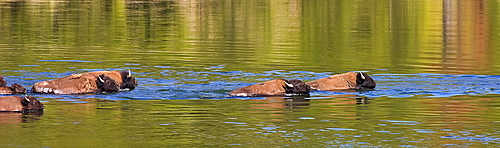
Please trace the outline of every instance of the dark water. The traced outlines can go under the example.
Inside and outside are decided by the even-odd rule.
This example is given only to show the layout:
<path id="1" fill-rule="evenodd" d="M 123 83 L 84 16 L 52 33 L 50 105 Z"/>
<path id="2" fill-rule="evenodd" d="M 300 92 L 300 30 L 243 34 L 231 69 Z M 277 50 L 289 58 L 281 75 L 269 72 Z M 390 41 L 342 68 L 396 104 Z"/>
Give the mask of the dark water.
<path id="1" fill-rule="evenodd" d="M 500 121 L 499 117 L 500 97 L 500 48 L 499 5 L 497 1 L 388 1 L 378 2 L 356 1 L 105 1 L 12 1 L 0 1 L 0 73 L 10 84 L 18 83 L 30 88 L 34 83 L 83 72 L 106 70 L 131 70 L 139 82 L 139 87 L 132 91 L 109 94 L 48 95 L 28 93 L 42 101 L 47 109 L 41 114 L 0 113 L 0 146 L 7 147 L 236 147 L 494 147 L 500 146 Z M 377 82 L 377 89 L 368 91 L 315 91 L 308 97 L 258 97 L 252 98 L 230 97 L 226 95 L 229 91 L 249 85 L 278 78 L 295 79 L 309 81 L 349 71 L 361 71 L 370 74 Z"/>

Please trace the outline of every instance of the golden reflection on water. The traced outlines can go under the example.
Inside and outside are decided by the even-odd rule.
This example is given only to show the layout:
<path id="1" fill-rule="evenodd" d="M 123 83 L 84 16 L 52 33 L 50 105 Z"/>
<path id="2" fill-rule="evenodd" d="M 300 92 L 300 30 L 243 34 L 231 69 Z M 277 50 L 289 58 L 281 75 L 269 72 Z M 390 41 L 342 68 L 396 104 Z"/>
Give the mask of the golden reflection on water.
<path id="1" fill-rule="evenodd" d="M 466 145 L 467 141 L 460 141 L 453 138 L 442 138 L 445 137 L 460 137 L 462 136 L 472 138 L 478 135 L 469 135 L 473 132 L 485 133 L 485 137 L 491 134 L 497 132 L 493 129 L 483 128 L 477 125 L 486 124 L 493 124 L 497 122 L 495 118 L 497 111 L 492 108 L 486 108 L 483 106 L 488 106 L 495 103 L 495 97 L 492 98 L 488 97 L 478 97 L 458 96 L 460 97 L 446 98 L 424 99 L 420 102 L 426 107 L 421 112 L 421 116 L 425 118 L 420 121 L 425 121 L 427 126 L 426 128 L 430 128 L 430 126 L 434 126 L 433 128 L 442 130 L 434 130 L 438 133 L 432 135 L 432 139 L 436 140 L 435 142 L 439 144 L 462 143 Z"/>
<path id="2" fill-rule="evenodd" d="M 431 121 L 437 124 L 444 123 L 451 123 L 454 125 L 456 125 L 452 123 L 475 123 L 485 120 L 480 118 L 482 117 L 489 116 L 496 111 L 492 110 L 487 110 L 482 106 L 494 103 L 495 99 L 493 98 L 479 98 L 459 97 L 454 97 L 456 98 L 425 99 L 421 102 L 429 106 L 425 110 L 434 115 L 439 115 L 439 118 L 436 118 L 436 121 Z"/>
<path id="3" fill-rule="evenodd" d="M 441 66 L 436 70 L 453 71 L 450 73 L 482 73 L 477 69 L 486 69 L 492 66 L 490 65 L 496 61 L 492 56 L 493 52 L 490 42 L 491 37 L 490 30 L 493 24 L 488 18 L 490 13 L 486 1 L 457 1 L 445 0 L 443 6 L 443 31 L 444 45 L 442 53 L 442 59 Z"/>
<path id="4" fill-rule="evenodd" d="M 325 71 L 348 71 L 359 70 L 376 72 L 383 70 L 411 73 L 422 72 L 445 73 L 484 73 L 493 74 L 498 71 L 499 64 L 496 40 L 500 40 L 497 24 L 498 9 L 493 1 L 387 1 L 367 4 L 361 1 L 335 1 L 321 2 L 299 1 L 288 1 L 253 2 L 216 1 L 161 1 L 141 2 L 137 1 L 84 3 L 61 1 L 55 2 L 25 1 L 2 1 L 0 32 L 0 52 L 22 58 L 3 57 L 1 65 L 16 70 L 24 69 L 18 65 L 31 65 L 38 64 L 38 60 L 73 60 L 106 61 L 102 67 L 112 67 L 125 62 L 146 66 L 176 66 L 225 65 L 232 70 L 250 70 L 240 65 L 251 65 L 253 70 L 273 70 L 278 68 L 286 70 Z M 71 63 L 58 65 L 53 63 L 41 63 L 33 70 L 41 70 L 47 67 L 62 67 L 55 70 L 64 72 L 66 67 L 72 67 Z M 88 69 L 97 68 L 93 64 L 75 66 L 79 69 Z"/>

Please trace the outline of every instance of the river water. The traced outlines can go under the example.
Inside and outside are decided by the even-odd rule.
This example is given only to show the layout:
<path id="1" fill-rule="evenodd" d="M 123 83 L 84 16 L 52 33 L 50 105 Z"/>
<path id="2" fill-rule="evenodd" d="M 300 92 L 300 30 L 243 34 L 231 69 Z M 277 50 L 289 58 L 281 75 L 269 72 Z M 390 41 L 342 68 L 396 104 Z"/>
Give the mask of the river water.
<path id="1" fill-rule="evenodd" d="M 43 114 L 0 113 L 0 146 L 6 147 L 281 147 L 500 147 L 500 74 L 500 6 L 498 1 L 471 0 L 459 1 L 448 0 L 438 1 L 311 1 L 289 0 L 257 1 L 193 1 L 187 0 L 159 1 L 90 1 L 0 0 L 0 73 L 9 84 L 18 83 L 30 88 L 36 82 L 54 79 L 76 73 L 104 70 L 131 70 L 140 84 L 135 90 L 109 94 L 81 94 L 75 95 L 27 94 L 38 98 L 46 106 Z M 226 93 L 238 88 L 265 81 L 281 78 L 309 81 L 349 71 L 360 71 L 371 75 L 377 82 L 377 88 L 367 91 L 315 91 L 308 97 L 229 97 Z"/>

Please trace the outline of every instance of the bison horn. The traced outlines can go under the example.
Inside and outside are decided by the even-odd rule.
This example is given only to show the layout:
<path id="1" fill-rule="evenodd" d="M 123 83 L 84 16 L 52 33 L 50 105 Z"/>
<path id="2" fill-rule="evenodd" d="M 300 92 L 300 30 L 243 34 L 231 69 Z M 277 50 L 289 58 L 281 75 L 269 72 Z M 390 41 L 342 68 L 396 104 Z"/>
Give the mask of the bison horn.
<path id="1" fill-rule="evenodd" d="M 29 102 L 30 102 L 30 98 L 29 100 L 27 96 L 25 96 L 24 99 Z"/>
<path id="2" fill-rule="evenodd" d="M 98 76 L 99 80 L 100 81 L 104 83 L 105 81 L 100 77 L 102 76 Z"/>
<path id="3" fill-rule="evenodd" d="M 293 84 L 291 84 L 286 81 L 283 82 L 289 87 L 294 87 Z"/>
<path id="4" fill-rule="evenodd" d="M 128 74 L 129 72 L 128 77 L 132 77 L 131 72 L 132 71 L 128 70 Z"/>
<path id="5" fill-rule="evenodd" d="M 365 77 L 361 71 L 360 73 L 361 77 L 364 81 Z"/>

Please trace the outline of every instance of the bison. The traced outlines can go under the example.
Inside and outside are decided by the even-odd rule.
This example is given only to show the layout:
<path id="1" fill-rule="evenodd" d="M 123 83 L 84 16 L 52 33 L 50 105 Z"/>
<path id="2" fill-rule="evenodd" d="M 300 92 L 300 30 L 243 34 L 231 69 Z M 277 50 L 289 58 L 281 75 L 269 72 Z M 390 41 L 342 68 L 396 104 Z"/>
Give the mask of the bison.
<path id="1" fill-rule="evenodd" d="M 23 97 L 15 96 L 3 96 L 5 97 L 0 97 L 0 111 L 4 111 L 23 112 L 36 111 L 40 111 L 44 109 L 44 105 L 38 100 L 34 97 L 28 96 Z"/>
<path id="2" fill-rule="evenodd" d="M 361 72 L 357 73 L 353 72 L 347 72 L 347 73 L 335 75 L 325 78 L 323 78 L 308 82 L 304 83 L 310 86 L 312 90 L 321 90 L 325 91 L 336 90 L 357 89 L 362 89 L 366 88 L 368 89 L 372 89 L 376 87 L 376 83 L 370 76 L 366 74 Z"/>
<path id="3" fill-rule="evenodd" d="M 22 85 L 18 84 L 14 84 L 10 86 L 7 86 L 7 82 L 5 81 L 1 75 L 0 76 L 0 95 L 18 94 L 23 94 L 27 93 L 27 91 Z"/>
<path id="4" fill-rule="evenodd" d="M 31 90 L 35 93 L 41 93 L 64 94 L 70 94 L 93 93 L 100 93 L 117 92 L 120 90 L 130 90 L 134 89 L 137 85 L 136 79 L 132 76 L 130 71 L 98 71 L 94 72 L 90 72 L 78 74 L 73 74 L 69 76 L 64 77 L 53 80 L 40 82 L 34 84 Z"/>
<path id="5" fill-rule="evenodd" d="M 27 92 L 27 90 L 22 85 L 15 83 L 17 84 L 14 84 L 10 86 L 6 86 L 0 87 L 0 95 L 18 94 L 26 94 Z"/>
<path id="6" fill-rule="evenodd" d="M 309 94 L 310 90 L 310 87 L 301 81 L 296 79 L 294 80 L 279 79 L 275 79 L 275 80 L 268 81 L 248 86 L 237 89 L 230 92 L 229 93 L 230 97 L 231 96 L 250 97 L 263 96 L 272 96 L 293 95 L 304 95 Z"/>

